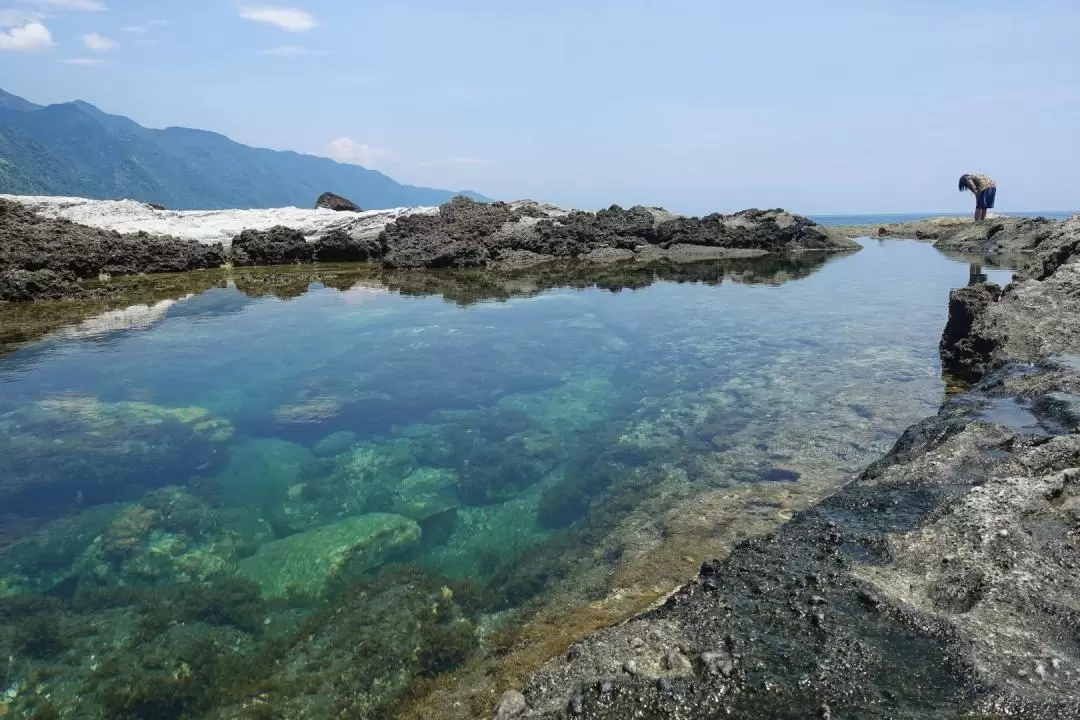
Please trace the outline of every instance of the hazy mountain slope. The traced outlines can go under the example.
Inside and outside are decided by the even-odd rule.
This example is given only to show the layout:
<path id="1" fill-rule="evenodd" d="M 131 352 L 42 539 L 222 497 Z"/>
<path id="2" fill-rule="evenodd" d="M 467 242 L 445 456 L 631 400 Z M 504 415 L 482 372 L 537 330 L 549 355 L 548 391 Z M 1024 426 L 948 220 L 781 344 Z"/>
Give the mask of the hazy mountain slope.
<path id="1" fill-rule="evenodd" d="M 248 147 L 213 132 L 173 127 L 160 130 L 146 128 L 125 117 L 108 114 L 82 101 L 41 107 L 0 90 L 0 193 L 61 195 L 103 199 L 126 198 L 158 203 L 176 209 L 270 208 L 288 206 L 309 207 L 323 191 L 334 191 L 351 199 L 366 209 L 438 205 L 461 193 L 483 200 L 479 195 L 403 185 L 376 171 L 315 156 Z"/>

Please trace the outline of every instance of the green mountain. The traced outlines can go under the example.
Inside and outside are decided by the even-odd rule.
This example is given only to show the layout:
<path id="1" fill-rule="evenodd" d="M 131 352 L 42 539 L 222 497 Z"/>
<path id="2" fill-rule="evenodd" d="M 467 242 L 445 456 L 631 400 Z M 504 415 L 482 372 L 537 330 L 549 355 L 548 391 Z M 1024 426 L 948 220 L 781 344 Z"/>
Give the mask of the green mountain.
<path id="1" fill-rule="evenodd" d="M 245 146 L 217 133 L 185 128 L 148 129 L 123 116 L 110 115 L 83 101 L 41 106 L 0 90 L 0 193 L 78 196 L 101 199 L 128 198 L 162 204 L 171 209 L 267 208 L 289 206 L 310 207 L 325 190 L 343 195 L 366 209 L 442 204 L 460 193 L 482 201 L 487 199 L 473 192 L 455 192 L 400 184 L 380 172 L 315 156 Z"/>

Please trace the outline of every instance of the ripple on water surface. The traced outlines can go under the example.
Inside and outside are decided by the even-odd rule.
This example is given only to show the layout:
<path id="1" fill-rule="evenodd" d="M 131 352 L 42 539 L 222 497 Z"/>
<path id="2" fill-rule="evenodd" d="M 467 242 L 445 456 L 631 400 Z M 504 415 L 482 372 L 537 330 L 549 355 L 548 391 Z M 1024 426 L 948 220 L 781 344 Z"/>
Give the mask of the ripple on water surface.
<path id="1" fill-rule="evenodd" d="M 488 711 L 496 693 L 583 634 L 646 608 L 744 537 L 767 532 L 885 451 L 906 426 L 936 409 L 943 391 L 935 354 L 949 289 L 966 281 L 967 268 L 916 242 L 871 243 L 855 255 L 638 267 L 415 275 L 364 268 L 193 275 L 138 287 L 140 311 L 97 305 L 51 304 L 0 312 L 2 343 L 0 381 L 0 708 L 84 717 L 207 717 L 225 707 L 228 717 L 409 715 L 468 718 Z"/>

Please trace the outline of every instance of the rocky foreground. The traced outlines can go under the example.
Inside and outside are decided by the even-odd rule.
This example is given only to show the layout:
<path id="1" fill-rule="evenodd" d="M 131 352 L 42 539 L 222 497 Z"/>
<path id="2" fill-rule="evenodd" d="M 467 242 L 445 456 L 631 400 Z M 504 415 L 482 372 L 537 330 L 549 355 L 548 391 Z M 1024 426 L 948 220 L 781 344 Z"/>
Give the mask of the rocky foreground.
<path id="1" fill-rule="evenodd" d="M 136 203 L 40 198 L 0 199 L 0 302 L 80 297 L 86 294 L 79 281 L 106 275 L 174 272 L 216 267 L 226 263 L 241 266 L 350 262 L 370 262 L 397 269 L 492 267 L 522 267 L 562 260 L 596 262 L 685 260 L 807 251 L 857 251 L 858 244 L 808 219 L 778 210 L 749 210 L 731 215 L 712 214 L 703 218 L 677 217 L 660 209 L 637 207 L 625 210 L 617 206 L 597 212 L 566 211 L 529 201 L 485 204 L 461 197 L 439 208 L 366 213 L 343 210 L 237 211 L 231 214 L 166 212 Z M 268 218 L 293 223 L 265 227 Z M 237 232 L 223 243 L 223 233 Z M 251 221 L 259 227 L 241 227 Z"/>
<path id="2" fill-rule="evenodd" d="M 1006 288 L 982 284 L 955 291 L 941 348 L 944 366 L 978 384 L 944 404 L 939 414 L 909 429 L 889 454 L 828 500 L 802 513 L 773 534 L 738 545 L 727 559 L 704 564 L 697 578 L 651 612 L 576 643 L 501 698 L 494 717 L 507 718 L 984 718 L 1067 719 L 1080 715 L 1080 365 L 1080 218 L 1054 224 L 1017 282 Z"/>

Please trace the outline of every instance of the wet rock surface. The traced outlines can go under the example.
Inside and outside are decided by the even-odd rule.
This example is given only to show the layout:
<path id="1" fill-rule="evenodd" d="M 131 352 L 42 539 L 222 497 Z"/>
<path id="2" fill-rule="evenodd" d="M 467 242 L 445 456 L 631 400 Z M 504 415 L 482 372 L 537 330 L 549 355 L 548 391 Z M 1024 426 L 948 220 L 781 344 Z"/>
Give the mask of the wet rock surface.
<path id="1" fill-rule="evenodd" d="M 537 670 L 521 687 L 529 718 L 818 718 L 823 717 L 900 718 L 1008 717 L 1053 720 L 1080 717 L 1080 651 L 1074 639 L 1080 626 L 1078 554 L 1080 547 L 1080 341 L 1080 264 L 1071 220 L 1042 241 L 1044 250 L 1023 273 L 1033 278 L 1008 287 L 974 286 L 954 293 L 942 346 L 943 360 L 979 384 L 945 403 L 938 414 L 907 430 L 891 451 L 832 497 L 797 515 L 775 533 L 737 545 L 726 561 L 705 563 L 696 578 L 649 613 L 585 639 Z"/>
<path id="2" fill-rule="evenodd" d="M 341 196 L 331 192 L 325 192 L 316 200 L 315 209 L 326 209 L 341 212 L 345 211 L 350 212 L 362 212 L 361 208 L 351 201 Z"/>
<path id="3" fill-rule="evenodd" d="M 971 218 L 939 217 L 895 223 L 837 227 L 838 231 L 848 237 L 865 237 L 924 240 L 945 252 L 959 252 L 988 256 L 1013 255 L 1017 253 L 1031 253 L 1038 249 L 1060 229 L 1062 222 L 1041 217 L 994 217 L 978 223 Z"/>
<path id="4" fill-rule="evenodd" d="M 0 300 L 18 301 L 62 297 L 77 297 L 81 292 L 72 279 L 96 278 L 100 275 L 179 272 L 220 266 L 224 261 L 224 251 L 220 245 L 205 245 L 194 241 L 146 234 L 123 234 L 83 226 L 65 220 L 44 218 L 13 202 L 0 199 Z"/>

